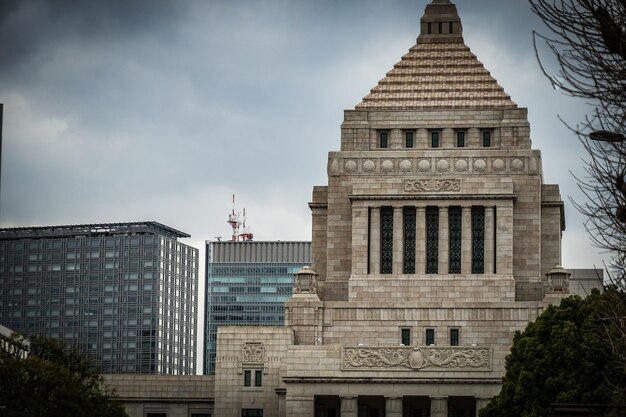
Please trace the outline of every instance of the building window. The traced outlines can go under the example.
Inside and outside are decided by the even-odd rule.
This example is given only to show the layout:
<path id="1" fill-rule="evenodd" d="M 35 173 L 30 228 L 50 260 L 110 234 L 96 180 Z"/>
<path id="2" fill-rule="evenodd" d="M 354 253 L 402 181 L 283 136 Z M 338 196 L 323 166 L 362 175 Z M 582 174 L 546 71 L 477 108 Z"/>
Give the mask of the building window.
<path id="1" fill-rule="evenodd" d="M 242 417 L 263 417 L 263 409 L 242 409 L 242 414 L 241 412 Z"/>
<path id="2" fill-rule="evenodd" d="M 262 386 L 262 370 L 255 370 L 255 386 L 259 387 Z"/>
<path id="3" fill-rule="evenodd" d="M 489 130 L 486 130 L 482 132 L 483 146 L 484 147 L 491 147 L 491 133 L 493 133 Z"/>
<path id="4" fill-rule="evenodd" d="M 381 208 L 381 274 L 391 274 L 393 267 L 393 208 Z"/>
<path id="5" fill-rule="evenodd" d="M 431 22 L 428 22 L 427 29 L 428 34 L 431 34 L 432 32 L 432 26 Z"/>
<path id="6" fill-rule="evenodd" d="M 438 274 L 438 249 L 439 233 L 438 235 L 439 227 L 439 212 L 437 207 L 428 207 L 426 211 L 426 274 Z"/>
<path id="7" fill-rule="evenodd" d="M 462 229 L 462 222 L 461 207 L 451 207 L 449 210 L 449 274 L 460 274 L 461 272 Z"/>
<path id="8" fill-rule="evenodd" d="M 415 274 L 416 230 L 416 212 L 415 208 L 404 208 L 404 257 L 403 274 Z"/>
<path id="9" fill-rule="evenodd" d="M 459 329 L 450 329 L 450 345 L 453 346 L 458 346 L 459 344 Z"/>
<path id="10" fill-rule="evenodd" d="M 246 387 L 250 387 L 251 385 L 251 371 L 249 370 L 245 370 L 244 373 L 244 386 Z"/>
<path id="11" fill-rule="evenodd" d="M 484 234 L 485 222 L 484 207 L 473 207 L 472 210 L 472 274 L 480 274 L 484 273 Z"/>
<path id="12" fill-rule="evenodd" d="M 425 333 L 426 339 L 426 345 L 429 346 L 434 345 L 435 343 L 435 329 L 431 328 L 427 328 L 429 329 L 426 329 L 426 335 Z"/>
<path id="13" fill-rule="evenodd" d="M 438 131 L 431 131 L 431 146 L 432 148 L 436 148 L 440 147 L 440 138 L 439 140 L 440 132 Z"/>
<path id="14" fill-rule="evenodd" d="M 406 132 L 405 133 L 405 147 L 408 148 L 413 148 L 414 146 L 414 132 L 410 131 Z"/>
<path id="15" fill-rule="evenodd" d="M 389 142 L 388 144 L 388 139 L 389 133 L 387 132 L 379 132 L 379 147 L 382 148 L 388 148 Z"/>
<path id="16" fill-rule="evenodd" d="M 457 147 L 465 147 L 465 131 L 457 131 L 456 133 Z"/>
<path id="17" fill-rule="evenodd" d="M 438 33 L 441 34 L 443 33 L 443 24 L 442 22 L 438 22 Z"/>
<path id="18" fill-rule="evenodd" d="M 453 32 L 454 27 L 453 22 L 449 22 L 449 33 L 452 34 Z"/>
<path id="19" fill-rule="evenodd" d="M 402 345 L 406 346 L 410 346 L 411 342 L 410 341 L 410 333 L 411 333 L 410 329 L 406 328 L 402 329 L 401 330 L 401 341 Z"/>

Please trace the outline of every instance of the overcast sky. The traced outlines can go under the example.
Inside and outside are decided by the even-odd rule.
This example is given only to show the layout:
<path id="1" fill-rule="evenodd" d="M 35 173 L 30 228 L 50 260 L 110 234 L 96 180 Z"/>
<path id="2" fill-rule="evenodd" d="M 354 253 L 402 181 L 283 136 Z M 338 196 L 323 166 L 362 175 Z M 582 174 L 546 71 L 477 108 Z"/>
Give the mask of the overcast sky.
<path id="1" fill-rule="evenodd" d="M 326 184 L 327 151 L 339 150 L 343 109 L 353 108 L 415 42 L 426 0 L 187 0 L 4 0 L 0 2 L 0 102 L 4 103 L 4 116 L 0 208 L 1 227 L 155 220 L 193 235 L 185 241 L 204 251 L 203 240 L 231 234 L 226 221 L 234 192 L 239 207 L 246 207 L 249 224 L 257 240 L 309 240 L 312 232 L 308 204 L 313 186 Z M 458 0 L 466 43 L 519 106 L 528 107 L 533 147 L 542 151 L 545 183 L 559 183 L 566 206 L 566 230 L 563 241 L 563 265 L 570 268 L 590 267 L 601 262 L 567 196 L 580 198 L 572 172 L 581 174 L 582 148 L 575 137 L 557 120 L 557 114 L 575 124 L 585 113 L 584 103 L 555 91 L 539 71 L 532 46 L 531 30 L 542 28 L 524 0 Z"/>

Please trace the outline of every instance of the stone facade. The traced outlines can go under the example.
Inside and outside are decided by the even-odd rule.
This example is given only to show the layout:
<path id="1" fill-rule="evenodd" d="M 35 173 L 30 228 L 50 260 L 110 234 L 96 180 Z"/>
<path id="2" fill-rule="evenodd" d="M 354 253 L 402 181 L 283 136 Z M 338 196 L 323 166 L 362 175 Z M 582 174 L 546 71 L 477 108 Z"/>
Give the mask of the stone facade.
<path id="1" fill-rule="evenodd" d="M 285 305 L 285 328 L 221 328 L 218 339 L 218 365 L 216 375 L 216 411 L 219 416 L 238 416 L 262 408 L 264 415 L 321 417 L 394 416 L 474 416 L 498 391 L 514 332 L 523 329 L 549 306 L 568 294 L 568 272 L 557 266 L 561 264 L 561 235 L 566 225 L 558 185 L 544 184 L 540 151 L 532 149 L 527 112 L 510 99 L 463 42 L 461 22 L 454 5 L 447 0 L 434 0 L 427 5 L 416 44 L 354 110 L 345 110 L 339 151 L 328 153 L 328 186 L 314 187 L 312 203 L 312 268 L 318 275 L 313 286 L 302 286 Z M 241 372 L 249 366 L 239 352 L 248 343 L 263 343 L 263 360 L 253 365 L 269 374 L 258 391 L 250 393 Z M 580 277 L 579 289 L 592 285 Z M 554 288 L 558 277 L 565 287 Z M 302 270 L 307 280 L 313 272 Z"/>

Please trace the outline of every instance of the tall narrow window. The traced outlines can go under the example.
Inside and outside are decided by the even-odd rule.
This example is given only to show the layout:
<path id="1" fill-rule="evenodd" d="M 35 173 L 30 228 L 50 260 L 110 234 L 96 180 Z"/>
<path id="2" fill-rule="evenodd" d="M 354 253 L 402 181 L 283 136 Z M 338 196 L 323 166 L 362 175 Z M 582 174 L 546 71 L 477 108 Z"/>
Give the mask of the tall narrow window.
<path id="1" fill-rule="evenodd" d="M 451 207 L 449 210 L 449 274 L 457 274 L 461 273 L 461 254 L 462 242 L 461 244 L 462 236 L 462 222 L 461 207 Z"/>
<path id="2" fill-rule="evenodd" d="M 262 386 L 262 370 L 256 370 L 255 373 L 255 386 L 260 387 L 258 386 Z"/>
<path id="3" fill-rule="evenodd" d="M 410 131 L 406 131 L 408 132 L 405 132 L 405 147 L 408 148 L 413 148 L 414 146 L 414 132 Z"/>
<path id="4" fill-rule="evenodd" d="M 382 148 L 388 148 L 388 137 L 389 133 L 387 132 L 379 132 L 379 147 Z"/>
<path id="5" fill-rule="evenodd" d="M 472 273 L 476 274 L 480 274 L 484 273 L 484 238 L 485 222 L 484 207 L 473 207 L 472 210 Z"/>
<path id="6" fill-rule="evenodd" d="M 428 346 L 436 344 L 435 343 L 435 329 L 431 328 L 427 328 L 429 329 L 426 329 L 426 335 L 425 333 L 426 339 L 426 343 L 424 343 Z"/>
<path id="7" fill-rule="evenodd" d="M 450 329 L 450 345 L 453 346 L 458 346 L 459 344 L 459 329 Z"/>
<path id="8" fill-rule="evenodd" d="M 483 147 L 491 147 L 491 131 L 487 130 L 486 130 L 482 132 L 483 142 Z"/>
<path id="9" fill-rule="evenodd" d="M 380 217 L 381 227 L 381 274 L 391 274 L 393 267 L 393 208 L 381 208 L 381 213 Z"/>
<path id="10" fill-rule="evenodd" d="M 457 143 L 457 147 L 465 147 L 465 131 L 457 131 L 456 134 Z"/>
<path id="11" fill-rule="evenodd" d="M 441 132 L 437 131 L 431 131 L 431 147 L 433 148 L 437 148 L 440 146 L 439 133 Z"/>
<path id="12" fill-rule="evenodd" d="M 427 30 L 428 34 L 432 34 L 432 26 L 431 22 L 428 22 L 427 26 Z"/>
<path id="13" fill-rule="evenodd" d="M 443 33 L 443 22 L 439 22 L 438 25 L 438 33 L 441 34 Z"/>
<path id="14" fill-rule="evenodd" d="M 410 329 L 408 329 L 404 328 L 406 329 L 401 329 L 401 344 L 407 346 L 411 345 L 410 344 Z"/>
<path id="15" fill-rule="evenodd" d="M 452 34 L 453 32 L 454 26 L 453 22 L 449 22 L 449 33 Z"/>
<path id="16" fill-rule="evenodd" d="M 250 387 L 251 385 L 251 371 L 249 370 L 245 370 L 244 373 L 244 386 L 246 387 Z"/>
<path id="17" fill-rule="evenodd" d="M 439 250 L 438 246 L 439 236 L 439 212 L 437 207 L 428 207 L 426 211 L 426 266 L 426 274 L 438 274 L 438 254 Z"/>
<path id="18" fill-rule="evenodd" d="M 404 255 L 403 274 L 414 274 L 415 272 L 416 232 L 416 208 L 404 208 Z"/>

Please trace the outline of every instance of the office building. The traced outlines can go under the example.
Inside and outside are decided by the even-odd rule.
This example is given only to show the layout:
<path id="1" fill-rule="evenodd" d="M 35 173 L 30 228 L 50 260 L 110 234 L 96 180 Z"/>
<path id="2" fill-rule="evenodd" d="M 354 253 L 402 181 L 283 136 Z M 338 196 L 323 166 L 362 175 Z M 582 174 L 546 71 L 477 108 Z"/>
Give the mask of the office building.
<path id="1" fill-rule="evenodd" d="M 77 346 L 92 357 L 103 373 L 196 374 L 196 318 L 198 290 L 198 250 L 176 240 L 190 235 L 156 222 L 134 222 L 0 229 L 0 323 L 25 335 L 41 334 L 60 339 Z"/>
<path id="2" fill-rule="evenodd" d="M 570 273 L 561 267 L 561 236 L 565 226 L 564 210 L 558 185 L 544 183 L 540 151 L 532 149 L 527 110 L 516 105 L 465 44 L 457 8 L 448 0 L 431 0 L 418 26 L 417 42 L 355 108 L 345 111 L 340 134 L 340 150 L 328 153 L 328 185 L 314 187 L 312 195 L 312 268 L 298 272 L 293 296 L 285 303 L 285 327 L 222 327 L 218 329 L 215 375 L 215 415 L 222 417 L 257 416 L 323 417 L 392 416 L 472 417 L 499 392 L 514 332 L 526 328 L 549 304 L 556 304 L 575 289 L 589 288 L 596 283 L 579 275 L 579 286 L 570 285 Z"/>
<path id="3" fill-rule="evenodd" d="M 219 326 L 284 326 L 284 302 L 292 296 L 294 281 L 294 273 L 305 265 L 310 265 L 311 242 L 254 241 L 206 241 L 206 299 L 205 322 L 205 357 L 204 374 L 214 374 L 217 333 Z"/>

